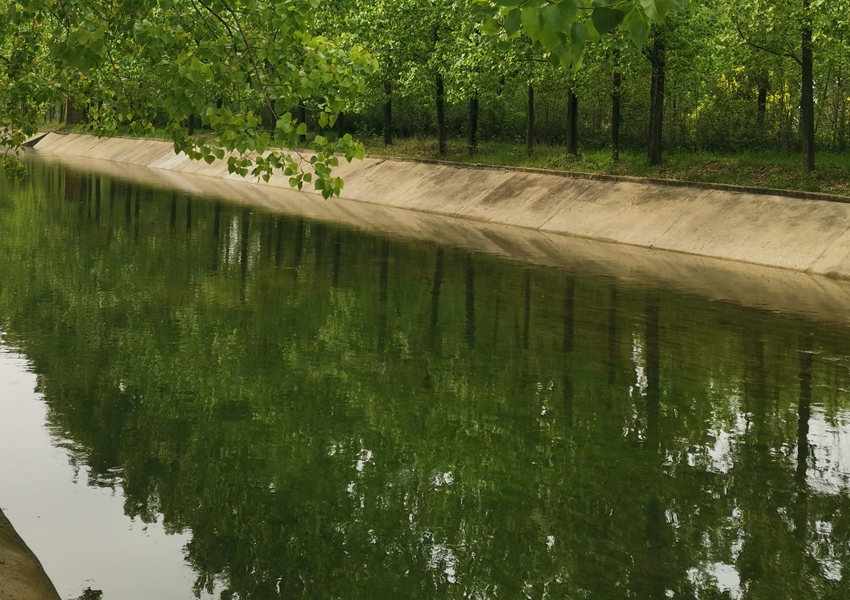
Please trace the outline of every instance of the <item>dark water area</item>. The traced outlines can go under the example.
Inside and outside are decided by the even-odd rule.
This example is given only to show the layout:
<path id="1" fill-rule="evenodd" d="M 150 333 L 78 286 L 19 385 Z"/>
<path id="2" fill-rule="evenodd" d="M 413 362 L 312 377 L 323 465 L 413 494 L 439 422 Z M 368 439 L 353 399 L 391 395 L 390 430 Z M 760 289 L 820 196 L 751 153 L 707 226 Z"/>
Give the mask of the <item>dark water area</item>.
<path id="1" fill-rule="evenodd" d="M 629 286 L 589 273 L 531 266 L 436 245 L 412 242 L 135 185 L 36 163 L 23 183 L 0 182 L 0 328 L 5 346 L 22 356 L 36 379 L 39 402 L 46 406 L 46 427 L 69 479 L 82 467 L 84 486 L 113 490 L 123 499 L 115 527 L 160 522 L 165 533 L 185 537 L 175 561 L 191 568 L 196 590 L 225 598 L 355 598 L 848 599 L 850 586 L 850 329 L 649 287 Z"/>

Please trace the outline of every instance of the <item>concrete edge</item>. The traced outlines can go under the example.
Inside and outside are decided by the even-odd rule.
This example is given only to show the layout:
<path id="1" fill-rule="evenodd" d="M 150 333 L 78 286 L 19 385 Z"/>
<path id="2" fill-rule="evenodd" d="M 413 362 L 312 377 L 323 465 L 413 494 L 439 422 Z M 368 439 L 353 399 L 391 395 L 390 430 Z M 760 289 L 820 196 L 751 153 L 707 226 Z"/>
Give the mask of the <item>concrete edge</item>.
<path id="1" fill-rule="evenodd" d="M 60 596 L 44 570 L 43 566 L 35 555 L 16 531 L 0 508 L 0 600 L 60 600 Z"/>

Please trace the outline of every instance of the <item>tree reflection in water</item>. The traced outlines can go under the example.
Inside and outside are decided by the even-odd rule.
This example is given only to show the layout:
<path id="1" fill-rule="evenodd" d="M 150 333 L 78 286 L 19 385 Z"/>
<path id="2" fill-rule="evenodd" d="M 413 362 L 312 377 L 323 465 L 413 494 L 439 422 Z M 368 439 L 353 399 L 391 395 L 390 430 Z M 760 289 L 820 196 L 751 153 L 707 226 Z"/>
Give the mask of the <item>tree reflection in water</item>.
<path id="1" fill-rule="evenodd" d="M 590 275 L 521 265 L 451 249 L 396 240 L 155 190 L 36 164 L 25 184 L 0 183 L 0 327 L 36 370 L 53 428 L 74 443 L 74 460 L 91 468 L 91 485 L 121 485 L 128 516 L 162 520 L 171 531 L 192 530 L 186 557 L 197 571 L 199 589 L 220 581 L 227 595 L 243 598 L 752 598 L 845 598 L 850 576 L 850 458 L 846 451 L 850 432 L 850 337 L 845 329 L 652 289 L 626 286 Z M 185 209 L 185 231 L 175 236 L 176 215 Z"/>

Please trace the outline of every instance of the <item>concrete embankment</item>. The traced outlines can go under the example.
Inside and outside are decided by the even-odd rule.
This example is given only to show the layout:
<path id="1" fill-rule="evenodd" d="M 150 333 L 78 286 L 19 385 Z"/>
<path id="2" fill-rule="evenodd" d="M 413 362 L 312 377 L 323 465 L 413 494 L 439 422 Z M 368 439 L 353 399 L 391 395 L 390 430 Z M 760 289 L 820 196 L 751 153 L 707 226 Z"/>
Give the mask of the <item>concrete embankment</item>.
<path id="1" fill-rule="evenodd" d="M 40 562 L 19 536 L 0 509 L 0 600 L 59 600 L 59 595 L 52 583 L 44 571 Z"/>
<path id="2" fill-rule="evenodd" d="M 370 158 L 340 167 L 338 173 L 346 180 L 342 198 L 325 201 L 318 194 L 293 191 L 282 176 L 257 185 L 227 173 L 225 164 L 208 165 L 175 155 L 169 142 L 120 138 L 99 139 L 90 136 L 49 134 L 34 146 L 38 158 L 146 184 L 176 188 L 190 194 L 264 206 L 274 210 L 422 240 L 448 244 L 518 260 L 615 277 L 632 284 L 664 286 L 725 301 L 850 323 L 850 238 L 850 204 L 817 197 L 799 198 L 626 181 L 573 178 L 551 173 L 504 169 L 487 169 Z"/>

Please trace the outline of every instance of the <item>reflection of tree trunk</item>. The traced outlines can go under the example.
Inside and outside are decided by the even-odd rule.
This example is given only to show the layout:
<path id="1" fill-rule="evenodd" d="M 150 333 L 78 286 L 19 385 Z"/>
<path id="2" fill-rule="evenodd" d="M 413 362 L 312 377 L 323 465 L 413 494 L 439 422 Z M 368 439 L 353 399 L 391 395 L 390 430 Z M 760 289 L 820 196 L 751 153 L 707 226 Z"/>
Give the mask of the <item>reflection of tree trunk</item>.
<path id="1" fill-rule="evenodd" d="M 214 206 L 213 242 L 212 269 L 214 271 L 218 270 L 219 252 L 219 245 L 221 222 L 221 213 L 222 207 L 220 202 L 216 202 Z"/>
<path id="2" fill-rule="evenodd" d="M 378 345 L 380 350 L 385 350 L 386 344 L 387 310 L 388 288 L 388 269 L 390 245 L 388 240 L 384 239 L 381 246 L 380 267 L 379 292 L 379 336 Z"/>
<path id="3" fill-rule="evenodd" d="M 666 599 L 664 580 L 663 550 L 664 548 L 663 529 L 665 518 L 659 497 L 655 496 L 649 502 L 647 506 L 647 526 L 646 535 L 649 549 L 648 580 L 649 594 L 647 598 L 654 600 L 662 600 Z"/>
<path id="4" fill-rule="evenodd" d="M 99 224 L 100 221 L 102 184 L 100 177 L 96 177 L 95 180 L 95 223 Z"/>
<path id="5" fill-rule="evenodd" d="M 530 309 L 531 287 L 531 279 L 530 272 L 527 268 L 525 271 L 524 286 L 524 315 L 523 338 L 522 340 L 523 350 L 528 350 L 530 342 Z"/>
<path id="6" fill-rule="evenodd" d="M 607 370 L 607 380 L 609 387 L 613 386 L 615 382 L 618 357 L 619 344 L 617 332 L 617 293 L 616 288 L 611 286 L 608 322 L 608 347 Z"/>
<path id="7" fill-rule="evenodd" d="M 246 300 L 246 293 L 248 269 L 249 232 L 250 222 L 250 209 L 247 207 L 243 207 L 242 216 L 242 223 L 240 245 L 240 279 L 241 283 L 240 290 L 240 299 L 243 304 Z"/>
<path id="8" fill-rule="evenodd" d="M 532 85 L 528 83 L 527 90 L 526 123 L 526 152 L 527 156 L 531 156 L 534 148 L 534 90 Z"/>
<path id="9" fill-rule="evenodd" d="M 660 310 L 658 297 L 652 293 L 646 298 L 645 313 L 646 335 L 646 365 L 647 389 L 646 394 L 647 428 L 647 445 L 655 451 L 660 451 L 660 354 L 659 331 L 659 314 Z"/>
<path id="10" fill-rule="evenodd" d="M 140 188 L 136 188 L 135 208 L 134 215 L 134 241 L 137 242 L 139 237 L 140 215 L 140 204 L 141 192 Z"/>
<path id="11" fill-rule="evenodd" d="M 565 412 L 566 423 L 568 427 L 573 427 L 573 382 L 569 357 L 574 348 L 574 316 L 575 294 L 575 277 L 568 275 L 565 290 L 563 312 L 563 371 L 562 384 L 563 404 Z"/>
<path id="12" fill-rule="evenodd" d="M 468 256 L 467 260 L 466 275 L 466 332 L 467 344 L 470 349 L 474 349 L 475 345 L 475 270 L 472 257 Z"/>
<path id="13" fill-rule="evenodd" d="M 293 277 L 296 282 L 298 279 L 302 257 L 304 238 L 304 233 L 305 225 L 303 219 L 298 219 L 296 227 L 296 231 L 293 262 Z"/>
<path id="14" fill-rule="evenodd" d="M 810 416 L 812 368 L 813 364 L 812 341 L 810 335 L 802 335 L 800 341 L 799 359 L 800 365 L 799 381 L 800 391 L 798 410 L 798 438 L 797 451 L 796 480 L 800 489 L 805 488 L 808 465 L 809 447 L 808 437 Z"/>
<path id="15" fill-rule="evenodd" d="M 282 244 L 284 235 L 284 226 L 283 219 L 280 217 L 276 219 L 276 228 L 277 232 L 275 252 L 275 266 L 280 268 L 282 257 Z"/>
<path id="16" fill-rule="evenodd" d="M 318 222 L 313 230 L 315 230 L 314 237 L 315 240 L 314 245 L 314 266 L 317 272 L 321 264 L 322 254 L 324 239 L 324 226 Z"/>
<path id="17" fill-rule="evenodd" d="M 796 565 L 798 570 L 794 579 L 800 582 L 800 587 L 803 592 L 800 597 L 813 598 L 817 595 L 808 583 L 809 579 L 806 575 L 806 563 L 809 556 L 809 515 L 807 475 L 810 451 L 808 438 L 811 413 L 811 390 L 813 359 L 811 335 L 804 334 L 800 336 L 799 349 L 799 362 L 800 366 L 799 381 L 800 393 L 798 407 L 798 433 L 795 480 L 796 488 L 796 498 L 791 509 L 798 554 Z"/>
<path id="18" fill-rule="evenodd" d="M 809 13 L 810 0 L 803 0 L 804 16 L 804 23 L 802 29 L 802 44 L 801 48 L 802 78 L 801 107 L 800 123 L 801 129 L 803 161 L 803 169 L 806 174 L 815 170 L 815 135 L 813 85 L 812 23 Z"/>
<path id="19" fill-rule="evenodd" d="M 337 232 L 334 239 L 333 248 L 332 284 L 332 288 L 337 288 L 339 283 L 341 256 L 341 237 L 339 232 Z"/>
<path id="20" fill-rule="evenodd" d="M 129 185 L 126 187 L 125 208 L 125 220 L 127 225 L 129 226 L 131 222 L 132 218 L 132 189 Z"/>
<path id="21" fill-rule="evenodd" d="M 187 235 L 191 233 L 192 215 L 192 204 L 191 199 L 187 198 L 186 217 L 186 231 Z"/>
<path id="22" fill-rule="evenodd" d="M 432 350 L 438 349 L 439 345 L 439 329 L 438 325 L 439 317 L 439 304 L 442 280 L 443 278 L 443 267 L 444 257 L 442 248 L 437 249 L 435 270 L 431 295 L 431 316 L 429 338 L 430 336 L 430 345 Z"/>
<path id="23" fill-rule="evenodd" d="M 170 228 L 173 229 L 176 227 L 177 209 L 177 200 L 176 193 L 172 191 L 171 196 L 170 221 L 169 222 Z"/>

